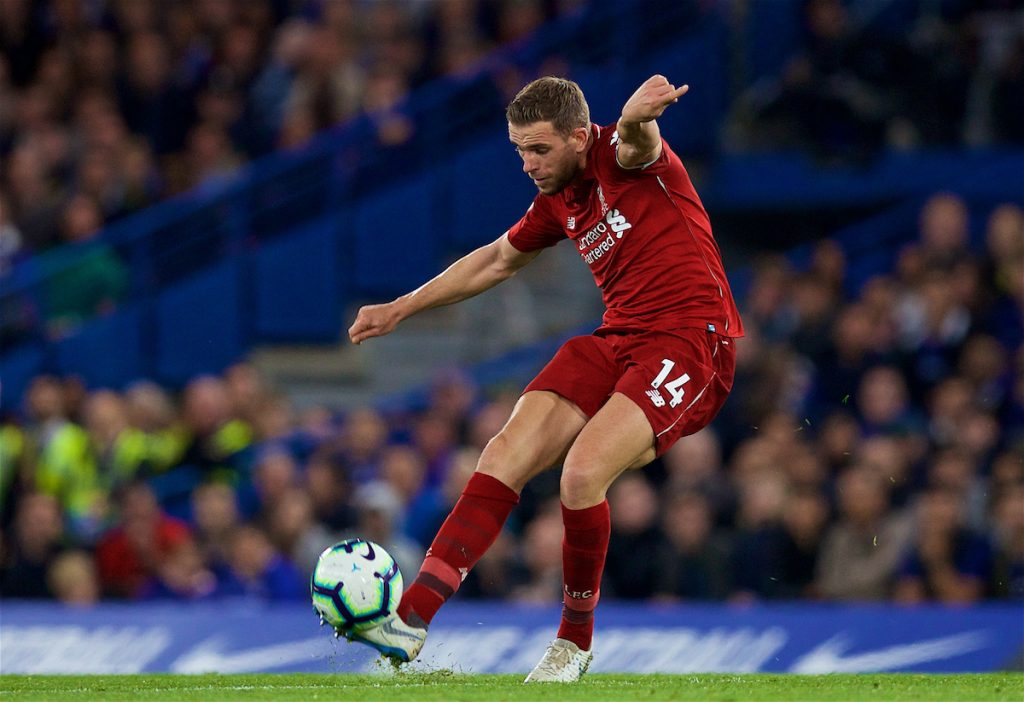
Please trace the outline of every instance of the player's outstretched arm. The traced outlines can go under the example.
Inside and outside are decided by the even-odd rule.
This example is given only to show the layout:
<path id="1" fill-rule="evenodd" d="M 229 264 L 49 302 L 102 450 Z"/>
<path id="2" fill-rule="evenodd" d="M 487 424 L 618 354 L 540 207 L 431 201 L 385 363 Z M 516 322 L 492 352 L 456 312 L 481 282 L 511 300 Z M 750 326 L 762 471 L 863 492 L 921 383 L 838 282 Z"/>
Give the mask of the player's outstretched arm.
<path id="1" fill-rule="evenodd" d="M 688 84 L 677 88 L 661 75 L 654 75 L 642 84 L 627 101 L 624 105 L 617 126 L 619 141 L 617 149 L 617 158 L 620 165 L 625 168 L 635 168 L 656 160 L 661 154 L 661 144 L 660 131 L 655 120 L 660 117 L 667 107 L 675 102 L 688 91 Z"/>
<path id="2" fill-rule="evenodd" d="M 443 272 L 419 288 L 388 303 L 365 306 L 360 309 L 354 322 L 348 331 L 351 343 L 358 344 L 367 339 L 388 334 L 403 320 L 423 310 L 455 303 L 478 294 L 509 278 L 538 255 L 541 251 L 521 252 L 509 243 L 506 235 L 502 235 L 499 239 L 474 251 L 455 262 Z"/>

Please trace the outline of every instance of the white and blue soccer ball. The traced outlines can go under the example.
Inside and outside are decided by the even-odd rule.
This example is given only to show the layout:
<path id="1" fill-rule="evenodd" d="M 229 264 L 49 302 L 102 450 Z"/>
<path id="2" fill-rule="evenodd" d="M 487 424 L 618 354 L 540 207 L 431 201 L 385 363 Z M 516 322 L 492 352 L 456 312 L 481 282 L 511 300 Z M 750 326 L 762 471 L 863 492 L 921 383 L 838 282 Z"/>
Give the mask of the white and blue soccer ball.
<path id="1" fill-rule="evenodd" d="M 313 571 L 310 584 L 313 607 L 323 623 L 329 624 L 337 630 L 357 632 L 375 626 L 395 612 L 403 592 L 403 578 L 396 561 L 379 545 L 363 539 L 348 539 L 332 546 L 322 552 Z"/>

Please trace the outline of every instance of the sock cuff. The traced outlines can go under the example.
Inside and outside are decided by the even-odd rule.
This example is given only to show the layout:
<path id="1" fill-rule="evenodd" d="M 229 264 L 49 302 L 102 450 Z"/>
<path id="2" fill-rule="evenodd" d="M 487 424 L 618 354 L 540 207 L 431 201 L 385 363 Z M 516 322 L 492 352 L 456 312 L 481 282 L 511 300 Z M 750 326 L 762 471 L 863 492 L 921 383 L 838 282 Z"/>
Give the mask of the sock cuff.
<path id="1" fill-rule="evenodd" d="M 586 597 L 572 597 L 567 587 L 563 586 L 563 604 L 567 611 L 581 613 L 593 612 L 597 605 L 600 598 L 600 589 L 598 589 L 591 594 L 588 592 Z"/>
<path id="2" fill-rule="evenodd" d="M 506 502 L 515 505 L 519 503 L 519 495 L 511 488 L 493 476 L 478 471 L 473 473 L 463 490 L 463 494 Z"/>
<path id="3" fill-rule="evenodd" d="M 463 577 L 459 570 L 438 557 L 430 555 L 426 557 L 421 567 L 420 576 L 426 574 L 432 576 L 443 583 L 452 592 L 447 595 L 449 596 L 457 590 L 461 584 Z"/>
<path id="4" fill-rule="evenodd" d="M 599 504 L 579 510 L 571 509 L 561 504 L 563 523 L 566 529 L 580 530 L 593 529 L 610 523 L 610 511 L 608 501 L 604 500 Z"/>

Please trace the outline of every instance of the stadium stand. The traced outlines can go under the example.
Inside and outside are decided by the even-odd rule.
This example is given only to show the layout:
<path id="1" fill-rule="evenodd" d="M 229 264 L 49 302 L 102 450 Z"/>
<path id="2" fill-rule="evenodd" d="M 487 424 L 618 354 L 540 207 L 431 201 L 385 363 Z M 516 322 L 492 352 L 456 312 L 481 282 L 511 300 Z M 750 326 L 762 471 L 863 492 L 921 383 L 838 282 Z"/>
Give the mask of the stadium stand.
<path id="1" fill-rule="evenodd" d="M 1020 17 L 1020 3 L 1001 0 L 901 11 L 914 5 L 826 0 L 744 3 L 652 2 L 614 47 L 584 40 L 618 25 L 620 4 L 557 2 L 268 2 L 5 2 L 0 42 L 0 250 L 4 413 L 0 433 L 0 595 L 89 605 L 101 599 L 284 601 L 305 598 L 304 576 L 320 549 L 347 534 L 373 535 L 411 572 L 475 464 L 475 457 L 508 417 L 518 389 L 543 360 L 551 338 L 368 407 L 297 406 L 242 358 L 256 341 L 334 342 L 349 301 L 402 291 L 513 220 L 530 194 L 509 160 L 497 191 L 458 177 L 500 159 L 502 104 L 523 79 L 546 71 L 569 71 L 594 95 L 594 114 L 610 114 L 626 87 L 649 68 L 708 77 L 667 135 L 706 176 L 705 201 L 714 208 L 871 206 L 874 215 L 793 250 L 758 255 L 735 276 L 747 327 L 734 394 L 711 428 L 682 441 L 655 464 L 615 485 L 605 597 L 653 602 L 791 600 L 967 603 L 1024 597 L 1024 225 L 1019 122 L 1024 37 L 996 32 L 1002 17 Z M 506 534 L 464 584 L 461 597 L 560 602 L 557 477 L 550 473 L 529 486 Z M 393 263 L 380 225 L 399 209 L 424 224 Z M 888 41 L 865 46 L 864 34 L 881 29 Z"/>

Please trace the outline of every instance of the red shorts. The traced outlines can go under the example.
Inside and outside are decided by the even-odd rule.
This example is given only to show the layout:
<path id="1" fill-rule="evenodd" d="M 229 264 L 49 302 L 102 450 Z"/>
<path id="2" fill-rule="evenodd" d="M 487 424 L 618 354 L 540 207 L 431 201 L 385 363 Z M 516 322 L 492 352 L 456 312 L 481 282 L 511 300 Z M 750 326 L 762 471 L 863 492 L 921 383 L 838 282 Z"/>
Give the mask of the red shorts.
<path id="1" fill-rule="evenodd" d="M 645 414 L 654 432 L 657 455 L 661 455 L 679 438 L 696 432 L 708 425 L 723 405 L 732 386 L 735 366 L 735 340 L 703 329 L 682 329 L 674 332 L 598 333 L 594 335 L 575 337 L 567 341 L 524 391 L 551 391 L 573 402 L 589 417 L 593 417 L 614 392 L 619 392 L 631 399 Z"/>

